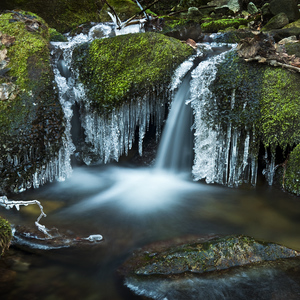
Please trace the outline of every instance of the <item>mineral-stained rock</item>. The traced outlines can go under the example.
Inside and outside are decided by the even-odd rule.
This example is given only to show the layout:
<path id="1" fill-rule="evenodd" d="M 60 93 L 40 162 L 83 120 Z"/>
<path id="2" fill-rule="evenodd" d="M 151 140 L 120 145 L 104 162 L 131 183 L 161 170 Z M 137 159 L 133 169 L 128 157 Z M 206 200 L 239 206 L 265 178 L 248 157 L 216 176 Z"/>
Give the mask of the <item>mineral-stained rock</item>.
<path id="1" fill-rule="evenodd" d="M 187 272 L 198 273 L 203 273 L 231 268 L 261 262 L 300 256 L 299 252 L 274 243 L 258 241 L 250 237 L 241 235 L 233 236 L 210 236 L 183 242 L 160 243 L 144 247 L 127 260 L 121 269 L 121 273 L 125 274 L 146 275 L 170 275 L 179 274 Z"/>

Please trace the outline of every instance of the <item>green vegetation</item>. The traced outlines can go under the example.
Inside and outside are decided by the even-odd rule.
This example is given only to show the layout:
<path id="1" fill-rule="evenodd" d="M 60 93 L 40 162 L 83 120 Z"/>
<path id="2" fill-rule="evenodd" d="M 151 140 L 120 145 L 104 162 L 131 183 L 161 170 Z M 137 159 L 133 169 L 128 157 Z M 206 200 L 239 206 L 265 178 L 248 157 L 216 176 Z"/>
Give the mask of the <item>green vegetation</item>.
<path id="1" fill-rule="evenodd" d="M 7 249 L 8 249 L 12 238 L 12 234 L 11 227 L 8 221 L 0 217 L 0 256 L 2 256 Z"/>
<path id="2" fill-rule="evenodd" d="M 262 140 L 265 146 L 270 146 L 274 151 L 276 146 L 280 146 L 283 150 L 288 145 L 292 146 L 300 143 L 300 88 L 299 83 L 300 79 L 300 75 L 280 68 L 265 67 L 262 79 L 262 95 L 260 101 L 260 105 L 261 117 L 259 122 Z"/>
<path id="3" fill-rule="evenodd" d="M 136 96 L 142 96 L 155 87 L 169 82 L 174 68 L 185 59 L 192 54 L 193 49 L 177 40 L 157 33 L 148 32 L 148 33 L 124 35 L 106 39 L 99 40 L 95 40 L 90 44 L 85 44 L 75 49 L 73 56 L 73 64 L 79 71 L 79 80 L 84 83 L 88 91 L 87 95 L 97 109 L 108 111 L 120 105 L 125 101 L 133 99 Z"/>
<path id="4" fill-rule="evenodd" d="M 289 158 L 287 163 L 285 176 L 284 181 L 284 187 L 287 191 L 297 195 L 298 196 L 300 196 L 300 143 L 290 154 Z"/>
<path id="5" fill-rule="evenodd" d="M 201 273 L 227 269 L 233 267 L 242 266 L 259 262 L 271 261 L 284 258 L 300 256 L 300 253 L 296 251 L 277 244 L 259 241 L 247 236 L 240 235 L 238 236 L 232 235 L 228 236 L 211 238 L 206 241 L 201 242 L 196 239 L 192 241 L 177 245 L 175 240 L 173 245 L 169 240 L 169 245 L 165 245 L 161 243 L 150 245 L 149 248 L 145 248 L 137 252 L 130 258 L 125 263 L 122 268 L 123 273 L 141 275 L 168 275 L 181 274 L 186 272 Z"/>
<path id="6" fill-rule="evenodd" d="M 207 22 L 201 24 L 201 29 L 202 27 L 203 32 L 214 33 L 212 32 L 217 32 L 221 30 L 225 30 L 227 28 L 239 28 L 239 26 L 248 24 L 248 21 L 242 18 L 238 18 L 240 19 L 220 19 Z"/>
<path id="7" fill-rule="evenodd" d="M 48 27 L 44 20 L 31 13 L 21 11 L 0 15 L 0 32 L 14 39 L 14 44 L 6 46 L 2 44 L 2 49 L 6 48 L 8 63 L 7 67 L 9 71 L 0 80 L 0 85 L 7 85 L 14 88 L 11 96 L 7 99 L 0 101 L 0 151 L 2 162 L 0 166 L 0 191 L 6 192 L 15 190 L 22 184 L 30 180 L 37 167 L 43 165 L 52 158 L 61 146 L 61 140 L 64 130 L 62 123 L 63 113 L 58 100 L 57 92 L 53 87 L 54 75 L 50 63 L 49 41 L 50 37 Z M 31 159 L 26 159 L 18 164 L 14 164 L 10 157 L 20 158 L 29 156 L 32 147 L 34 151 Z"/>
<path id="8" fill-rule="evenodd" d="M 1 0 L 1 9 L 18 9 L 31 11 L 37 14 L 44 19 L 48 23 L 50 27 L 54 28 L 60 32 L 66 32 L 71 30 L 84 23 L 106 21 L 110 20 L 107 11 L 108 7 L 103 1 L 85 0 Z M 113 6 L 120 18 L 123 20 L 127 19 L 140 11 L 134 0 L 108 0 L 111 6 Z"/>

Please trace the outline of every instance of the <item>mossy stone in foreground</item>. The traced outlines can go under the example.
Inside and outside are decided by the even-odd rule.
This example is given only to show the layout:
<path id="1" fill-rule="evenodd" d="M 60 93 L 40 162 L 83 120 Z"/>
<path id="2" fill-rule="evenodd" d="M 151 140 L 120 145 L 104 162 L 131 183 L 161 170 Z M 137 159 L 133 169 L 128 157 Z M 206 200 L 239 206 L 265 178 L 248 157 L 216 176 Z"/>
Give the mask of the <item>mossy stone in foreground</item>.
<path id="1" fill-rule="evenodd" d="M 12 238 L 12 234 L 11 227 L 8 221 L 0 217 L 0 256 L 4 254 L 4 252 L 8 249 Z"/>
<path id="2" fill-rule="evenodd" d="M 176 39 L 152 32 L 132 34 L 125 35 L 99 40 L 95 40 L 90 44 L 84 44 L 75 49 L 73 55 L 73 66 L 79 70 L 79 79 L 84 85 L 87 91 L 87 95 L 93 107 L 103 112 L 109 111 L 113 108 L 122 105 L 123 103 L 136 97 L 145 95 L 149 90 L 153 90 L 157 85 L 161 86 L 169 82 L 171 78 L 173 70 L 193 52 L 192 48 Z"/>
<path id="3" fill-rule="evenodd" d="M 147 246 L 133 255 L 123 266 L 121 272 L 125 274 L 146 275 L 170 275 L 179 274 L 187 272 L 198 273 L 221 270 L 265 261 L 270 261 L 279 259 L 300 256 L 299 252 L 274 243 L 258 241 L 251 237 L 241 235 L 239 236 L 231 235 L 233 236 L 217 237 L 195 239 L 190 242 L 178 245 L 174 244 L 166 247 L 161 242 L 156 245 Z"/>

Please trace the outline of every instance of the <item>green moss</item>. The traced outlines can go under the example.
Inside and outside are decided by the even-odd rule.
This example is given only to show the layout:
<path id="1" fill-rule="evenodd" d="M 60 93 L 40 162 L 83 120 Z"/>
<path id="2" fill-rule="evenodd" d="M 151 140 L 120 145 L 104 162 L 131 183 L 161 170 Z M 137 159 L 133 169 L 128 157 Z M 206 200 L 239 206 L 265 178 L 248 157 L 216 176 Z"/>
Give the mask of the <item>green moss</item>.
<path id="1" fill-rule="evenodd" d="M 0 217 L 0 256 L 2 256 L 7 249 L 8 249 L 12 238 L 12 234 L 11 227 L 8 221 Z"/>
<path id="2" fill-rule="evenodd" d="M 284 179 L 284 187 L 287 191 L 297 195 L 298 196 L 300 196 L 300 143 L 290 154 L 289 158 L 287 163 L 285 176 Z"/>
<path id="3" fill-rule="evenodd" d="M 62 123 L 63 115 L 56 90 L 53 88 L 54 76 L 50 63 L 49 40 L 50 36 L 47 25 L 44 20 L 33 14 L 21 11 L 13 13 L 8 13 L 0 16 L 0 31 L 16 38 L 13 45 L 7 47 L 7 56 L 9 60 L 7 76 L 0 79 L 0 84 L 5 83 L 15 87 L 14 96 L 0 102 L 0 161 L 0 192 L 6 193 L 12 191 L 16 192 L 22 185 L 32 182 L 32 176 L 38 167 L 43 166 L 53 158 L 61 147 L 64 128 Z M 36 30 L 25 26 L 31 26 L 33 22 L 37 22 L 40 27 Z M 15 164 L 11 158 L 20 160 Z"/>
<path id="4" fill-rule="evenodd" d="M 265 67 L 262 80 L 263 86 L 262 84 L 261 111 L 260 128 L 262 136 L 262 140 L 265 146 L 270 146 L 274 149 L 278 145 L 284 149 L 288 145 L 292 145 L 300 143 L 300 85 L 299 87 L 300 78 L 299 74 L 290 72 L 280 68 Z"/>
<path id="5" fill-rule="evenodd" d="M 259 241 L 247 236 L 233 236 L 228 236 L 212 238 L 202 242 L 196 239 L 193 242 L 176 245 L 176 241 L 168 247 L 161 248 L 159 244 L 155 245 L 151 245 L 139 251 L 125 262 L 124 267 L 125 272 L 137 275 L 165 275 L 178 274 L 187 272 L 198 273 L 227 269 L 231 267 L 243 266 L 253 263 L 276 260 L 282 258 L 295 257 L 300 255 L 300 253 L 296 251 L 274 243 Z"/>
<path id="6" fill-rule="evenodd" d="M 83 82 L 88 90 L 88 97 L 99 110 L 105 109 L 107 111 L 122 104 L 125 101 L 133 99 L 136 96 L 142 96 L 149 90 L 153 90 L 153 87 L 169 82 L 173 69 L 193 52 L 192 48 L 173 38 L 167 37 L 161 34 L 148 32 L 150 33 L 132 34 L 94 41 L 90 44 L 85 44 L 74 50 L 73 61 L 75 67 L 78 68 L 81 82 Z"/>
<path id="7" fill-rule="evenodd" d="M 37 32 L 31 32 L 27 30 L 25 22 L 16 19 L 16 15 L 12 12 L 7 14 L 3 14 L 0 18 L 0 31 L 16 38 L 14 45 L 8 48 L 7 56 L 9 57 L 10 61 L 8 67 L 10 70 L 9 75 L 16 78 L 16 83 L 21 90 L 29 90 L 29 86 L 34 83 L 29 81 L 28 64 L 28 60 L 38 52 L 40 59 L 37 63 L 44 67 L 49 66 L 47 72 L 49 72 L 50 68 L 49 60 L 50 58 L 48 46 L 49 38 L 48 28 L 44 21 L 33 14 L 29 14 L 35 16 L 37 21 L 41 22 L 42 25 Z M 9 21 L 14 19 L 18 21 L 12 23 Z M 25 18 L 26 14 L 24 14 Z"/>
<path id="8" fill-rule="evenodd" d="M 16 0 L 3 0 L 2 9 L 18 9 L 32 11 L 40 16 L 52 27 L 56 29 L 60 32 L 64 32 L 68 31 L 77 26 L 86 22 L 96 21 L 100 21 L 100 18 L 98 12 L 103 6 L 102 1 L 86 0 L 28 0 L 24 1 Z"/>
<path id="9" fill-rule="evenodd" d="M 218 32 L 219 30 L 223 30 L 229 27 L 233 27 L 237 29 L 239 26 L 248 24 L 248 21 L 244 19 L 240 18 L 238 19 L 221 19 L 203 23 L 202 25 L 201 23 L 201 27 L 204 33 L 205 32 Z"/>
<path id="10" fill-rule="evenodd" d="M 140 9 L 134 1 L 130 0 L 109 0 L 108 2 L 114 9 L 121 20 L 123 21 L 133 16 L 141 11 Z M 101 22 L 102 21 L 111 21 L 111 19 L 107 13 L 107 10 L 111 12 L 109 7 L 105 4 L 102 9 L 100 13 Z"/>
<path id="11" fill-rule="evenodd" d="M 56 29 L 53 28 L 49 28 L 50 37 L 50 41 L 55 42 L 66 42 L 67 40 L 67 38 L 56 30 Z"/>

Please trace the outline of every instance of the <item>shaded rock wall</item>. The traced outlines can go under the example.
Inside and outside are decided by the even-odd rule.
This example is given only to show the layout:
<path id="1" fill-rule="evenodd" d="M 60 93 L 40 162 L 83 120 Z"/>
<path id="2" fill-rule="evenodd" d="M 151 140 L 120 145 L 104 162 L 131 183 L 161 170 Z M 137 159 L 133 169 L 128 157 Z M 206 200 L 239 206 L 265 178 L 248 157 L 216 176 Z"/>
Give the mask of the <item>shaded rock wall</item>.
<path id="1" fill-rule="evenodd" d="M 0 193 L 3 193 L 22 190 L 31 186 L 37 170 L 42 170 L 57 154 L 62 144 L 62 137 L 64 133 L 63 114 L 53 82 L 54 76 L 50 65 L 49 40 L 48 26 L 43 20 L 32 14 L 20 12 L 0 15 L 0 32 L 14 38 L 15 42 L 10 45 L 4 45 L 7 53 L 5 59 L 7 71 L 0 81 L 0 86 L 11 85 L 16 89 L 7 96 L 3 95 L 0 105 L 0 135 L 1 139 L 0 152 Z"/>

